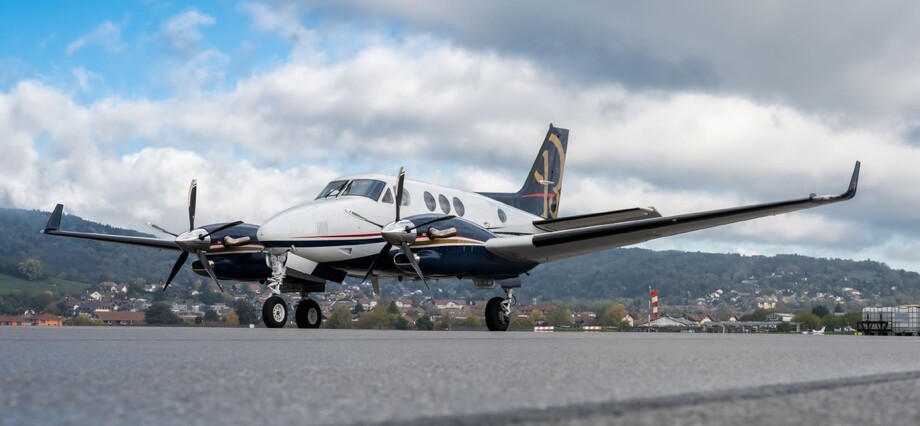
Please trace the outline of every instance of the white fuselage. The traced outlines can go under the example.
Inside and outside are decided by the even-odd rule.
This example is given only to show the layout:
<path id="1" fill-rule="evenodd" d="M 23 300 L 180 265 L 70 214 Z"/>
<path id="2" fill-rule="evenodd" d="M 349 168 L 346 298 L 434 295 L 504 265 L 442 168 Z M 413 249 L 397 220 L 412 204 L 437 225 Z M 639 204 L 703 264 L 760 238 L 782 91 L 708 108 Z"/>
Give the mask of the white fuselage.
<path id="1" fill-rule="evenodd" d="M 381 182 L 382 190 L 372 198 L 368 196 L 333 192 L 328 195 L 283 211 L 272 217 L 259 228 L 258 240 L 275 252 L 285 251 L 316 263 L 340 262 L 377 255 L 385 243 L 381 238 L 381 228 L 347 213 L 347 209 L 371 221 L 384 226 L 395 220 L 396 208 L 394 200 L 397 177 L 379 174 L 361 174 L 340 177 L 332 181 L 352 183 L 372 181 Z M 405 179 L 404 194 L 400 211 L 401 219 L 422 214 L 454 215 L 488 229 L 499 236 L 541 233 L 532 223 L 539 217 L 478 194 L 423 182 Z"/>

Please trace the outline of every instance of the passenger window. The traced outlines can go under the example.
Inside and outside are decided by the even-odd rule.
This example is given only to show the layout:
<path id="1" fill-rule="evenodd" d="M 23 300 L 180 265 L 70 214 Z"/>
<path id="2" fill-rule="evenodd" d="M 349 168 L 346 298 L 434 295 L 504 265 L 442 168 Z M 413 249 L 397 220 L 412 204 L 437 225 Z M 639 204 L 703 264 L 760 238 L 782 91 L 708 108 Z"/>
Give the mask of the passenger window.
<path id="1" fill-rule="evenodd" d="M 505 212 L 501 209 L 498 209 L 498 216 L 501 223 L 505 223 L 507 220 L 507 216 Z"/>
<path id="2" fill-rule="evenodd" d="M 428 210 L 433 212 L 435 210 L 436 206 L 436 202 L 433 196 L 430 192 L 426 191 L 425 191 L 423 195 L 424 195 L 424 199 L 426 206 Z"/>
<path id="3" fill-rule="evenodd" d="M 450 213 L 451 207 L 449 202 L 447 198 L 442 194 L 438 196 L 438 200 L 442 211 L 446 214 Z"/>
<path id="4" fill-rule="evenodd" d="M 388 203 L 390 204 L 394 203 L 394 200 L 392 192 L 388 187 L 384 196 L 381 201 L 384 203 Z"/>
<path id="5" fill-rule="evenodd" d="M 463 204 L 457 197 L 453 197 L 452 201 L 453 201 L 454 210 L 458 216 L 463 216 L 465 212 L 465 208 Z"/>

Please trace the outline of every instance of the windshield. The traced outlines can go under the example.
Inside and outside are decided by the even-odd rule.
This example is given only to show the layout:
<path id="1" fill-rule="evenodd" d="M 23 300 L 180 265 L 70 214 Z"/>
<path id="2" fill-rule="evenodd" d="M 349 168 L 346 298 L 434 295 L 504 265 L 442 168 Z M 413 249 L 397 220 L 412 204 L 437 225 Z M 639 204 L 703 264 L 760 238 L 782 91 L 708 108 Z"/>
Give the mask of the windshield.
<path id="1" fill-rule="evenodd" d="M 316 198 L 317 199 L 325 198 L 331 196 L 333 197 L 338 196 L 347 182 L 346 180 L 331 181 L 320 193 Z"/>
<path id="2" fill-rule="evenodd" d="M 376 200 L 378 199 L 385 186 L 384 182 L 376 180 L 364 179 L 355 179 L 345 189 L 342 195 L 353 195 L 364 196 Z"/>

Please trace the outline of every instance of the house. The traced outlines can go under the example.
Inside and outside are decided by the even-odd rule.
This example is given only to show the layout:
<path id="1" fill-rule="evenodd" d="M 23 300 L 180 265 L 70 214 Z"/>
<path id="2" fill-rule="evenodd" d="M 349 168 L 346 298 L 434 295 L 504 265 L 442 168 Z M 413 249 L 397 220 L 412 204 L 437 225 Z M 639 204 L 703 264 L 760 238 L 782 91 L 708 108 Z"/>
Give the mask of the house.
<path id="1" fill-rule="evenodd" d="M 793 314 L 789 313 L 772 313 L 766 316 L 766 320 L 769 322 L 791 322 L 794 316 Z"/>
<path id="2" fill-rule="evenodd" d="M 574 314 L 575 322 L 581 324 L 587 324 L 591 323 L 595 320 L 597 315 L 593 312 L 589 311 L 577 312 L 579 313 Z"/>
<path id="3" fill-rule="evenodd" d="M 714 321 L 710 315 L 706 314 L 692 313 L 688 313 L 683 316 L 683 318 L 692 321 L 698 325 L 703 325 Z"/>
<path id="4" fill-rule="evenodd" d="M 693 321 L 683 318 L 678 318 L 666 316 L 663 316 L 658 318 L 651 321 L 648 326 L 655 328 L 684 328 L 695 327 L 697 324 Z"/>
<path id="5" fill-rule="evenodd" d="M 452 300 L 444 299 L 435 299 L 434 302 L 436 306 L 439 310 L 446 310 L 444 309 L 453 310 L 463 310 L 465 305 L 456 302 Z"/>
<path id="6" fill-rule="evenodd" d="M 48 313 L 43 313 L 30 318 L 32 326 L 62 326 L 62 317 Z"/>
<path id="7" fill-rule="evenodd" d="M 145 319 L 145 313 L 143 312 L 104 311 L 97 311 L 93 313 L 94 317 L 109 325 L 132 325 Z"/>
<path id="8" fill-rule="evenodd" d="M 0 326 L 20 326 L 29 325 L 30 323 L 25 317 L 19 316 L 0 316 Z"/>
<path id="9" fill-rule="evenodd" d="M 96 291 L 93 292 L 88 295 L 88 296 L 90 299 L 95 301 L 99 301 L 102 299 L 102 295 L 100 292 Z"/>
<path id="10" fill-rule="evenodd" d="M 399 308 L 407 308 L 411 307 L 413 303 L 411 298 L 400 298 L 395 300 L 396 306 Z"/>

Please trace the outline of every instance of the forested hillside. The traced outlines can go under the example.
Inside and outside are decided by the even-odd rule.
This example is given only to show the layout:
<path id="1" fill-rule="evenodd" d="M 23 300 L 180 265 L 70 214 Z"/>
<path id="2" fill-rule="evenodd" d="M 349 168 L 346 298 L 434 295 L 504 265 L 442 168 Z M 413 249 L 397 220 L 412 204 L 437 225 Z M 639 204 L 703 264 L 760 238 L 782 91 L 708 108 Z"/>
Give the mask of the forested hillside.
<path id="1" fill-rule="evenodd" d="M 132 282 L 142 277 L 152 284 L 166 279 L 178 253 L 161 250 L 45 235 L 40 232 L 45 226 L 51 213 L 14 209 L 0 209 L 0 238 L 4 242 L 0 247 L 0 273 L 25 279 L 55 277 L 78 282 L 95 283 L 106 281 Z M 76 216 L 65 215 L 62 221 L 61 230 L 141 236 L 151 236 L 135 231 L 122 229 L 84 220 Z M 39 261 L 40 277 L 30 277 L 22 271 L 22 263 L 30 259 Z M 177 282 L 190 282 L 198 277 L 186 269 L 177 277 Z"/>
<path id="2" fill-rule="evenodd" d="M 669 305 L 694 305 L 702 298 L 709 304 L 729 303 L 746 310 L 758 299 L 775 300 L 795 305 L 808 305 L 809 301 L 820 294 L 859 304 L 887 304 L 920 303 L 920 274 L 901 270 L 893 270 L 881 262 L 814 258 L 800 255 L 754 256 L 650 250 L 626 248 L 579 257 L 540 266 L 524 278 L 524 287 L 516 292 L 522 301 L 553 300 L 645 299 L 649 286 L 657 288 Z M 44 276 L 89 283 L 104 281 L 132 282 L 141 277 L 154 284 L 165 279 L 176 256 L 174 252 L 58 237 L 40 234 L 50 213 L 0 208 L 0 237 L 5 242 L 0 248 L 0 273 L 27 279 L 21 264 L 31 258 L 40 262 Z M 484 293 L 475 289 L 468 281 L 440 280 L 432 286 L 435 297 L 457 297 L 484 298 Z M 87 221 L 75 216 L 64 216 L 62 229 L 75 231 L 133 235 L 144 234 Z M 408 281 L 401 284 L 385 283 L 383 291 L 392 293 L 401 287 L 424 289 L 421 284 Z M 200 278 L 185 267 L 177 278 L 177 285 L 189 284 Z M 721 290 L 717 299 L 711 295 Z"/>

